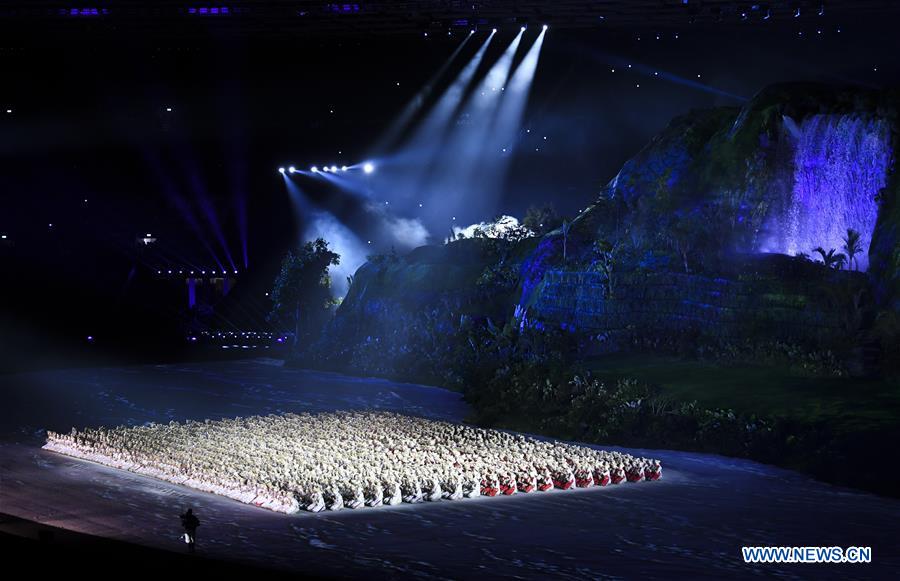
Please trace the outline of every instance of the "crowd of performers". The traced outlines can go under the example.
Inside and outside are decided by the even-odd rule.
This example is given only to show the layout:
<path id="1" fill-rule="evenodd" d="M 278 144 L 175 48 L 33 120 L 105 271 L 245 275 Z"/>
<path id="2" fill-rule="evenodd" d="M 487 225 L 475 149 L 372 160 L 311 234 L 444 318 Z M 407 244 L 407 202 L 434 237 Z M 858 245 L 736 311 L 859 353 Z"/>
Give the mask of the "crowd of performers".
<path id="1" fill-rule="evenodd" d="M 660 479 L 660 462 L 603 450 L 387 412 L 336 412 L 315 414 L 288 414 L 127 427 L 87 429 L 66 434 L 48 433 L 48 449 L 180 483 L 283 512 L 335 510 L 466 498 L 578 488 Z"/>

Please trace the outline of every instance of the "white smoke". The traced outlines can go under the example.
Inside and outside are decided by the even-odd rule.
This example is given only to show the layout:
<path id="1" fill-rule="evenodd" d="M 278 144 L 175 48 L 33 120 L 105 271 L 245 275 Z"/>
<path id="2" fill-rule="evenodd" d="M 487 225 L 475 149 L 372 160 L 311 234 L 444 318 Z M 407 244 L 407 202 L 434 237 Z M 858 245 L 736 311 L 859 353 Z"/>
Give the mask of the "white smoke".
<path id="1" fill-rule="evenodd" d="M 420 220 L 415 218 L 406 218 L 394 215 L 381 205 L 370 204 L 367 209 L 377 222 L 379 232 L 384 232 L 393 246 L 400 250 L 409 250 L 427 244 L 430 234 L 428 230 Z"/>
<path id="2" fill-rule="evenodd" d="M 332 294 L 337 297 L 345 296 L 349 286 L 347 279 L 366 261 L 367 251 L 365 244 L 348 228 L 341 223 L 334 215 L 326 212 L 317 212 L 309 224 L 304 234 L 306 240 L 313 240 L 320 237 L 326 240 L 332 250 L 340 255 L 340 265 L 330 267 L 329 272 L 332 283 Z"/>

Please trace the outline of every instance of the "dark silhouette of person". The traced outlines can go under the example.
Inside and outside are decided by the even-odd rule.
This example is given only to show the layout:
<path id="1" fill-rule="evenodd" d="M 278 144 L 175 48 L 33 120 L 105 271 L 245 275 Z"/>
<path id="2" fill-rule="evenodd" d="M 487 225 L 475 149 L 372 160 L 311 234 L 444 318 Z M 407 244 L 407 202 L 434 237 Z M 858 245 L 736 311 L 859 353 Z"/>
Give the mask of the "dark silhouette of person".
<path id="1" fill-rule="evenodd" d="M 199 519 L 194 515 L 192 509 L 189 508 L 184 514 L 180 515 L 181 522 L 185 533 L 184 538 L 188 545 L 188 549 L 191 553 L 195 550 L 196 530 L 200 523 Z"/>

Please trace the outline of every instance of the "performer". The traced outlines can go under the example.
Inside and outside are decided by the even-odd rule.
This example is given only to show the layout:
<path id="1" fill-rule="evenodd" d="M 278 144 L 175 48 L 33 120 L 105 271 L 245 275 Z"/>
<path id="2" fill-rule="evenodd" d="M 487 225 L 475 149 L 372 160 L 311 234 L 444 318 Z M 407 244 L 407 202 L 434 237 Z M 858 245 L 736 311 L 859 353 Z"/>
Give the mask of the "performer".
<path id="1" fill-rule="evenodd" d="M 194 515 L 190 507 L 184 514 L 180 515 L 181 522 L 184 530 L 184 539 L 188 546 L 189 552 L 193 553 L 195 550 L 196 530 L 200 523 L 199 519 Z"/>

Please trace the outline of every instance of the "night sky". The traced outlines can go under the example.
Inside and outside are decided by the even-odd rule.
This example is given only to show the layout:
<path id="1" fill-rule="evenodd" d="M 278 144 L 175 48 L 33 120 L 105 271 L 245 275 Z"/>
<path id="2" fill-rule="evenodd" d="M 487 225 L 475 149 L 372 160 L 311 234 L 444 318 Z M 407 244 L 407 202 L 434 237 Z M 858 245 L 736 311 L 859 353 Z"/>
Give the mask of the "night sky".
<path id="1" fill-rule="evenodd" d="M 277 166 L 356 163 L 379 156 L 371 148 L 398 113 L 461 42 L 466 32 L 267 40 L 265 33 L 168 38 L 163 30 L 133 39 L 126 34 L 53 39 L 36 28 L 27 40 L 0 40 L 0 230 L 5 292 L 22 304 L 51 301 L 68 305 L 90 304 L 89 312 L 135 301 L 129 293 L 161 265 L 178 263 L 214 267 L 229 254 L 241 271 L 250 266 L 243 285 L 261 297 L 285 248 L 296 242 L 301 232 Z M 561 213 L 572 214 L 592 201 L 601 187 L 671 118 L 697 107 L 736 106 L 772 82 L 810 80 L 887 87 L 899 79 L 897 11 L 860 18 L 809 15 L 786 22 L 688 25 L 657 30 L 557 29 L 548 30 L 508 179 L 492 211 L 458 217 L 461 223 L 480 221 L 500 212 L 521 216 L 529 205 L 552 202 Z M 485 61 L 492 61 L 518 30 L 502 28 Z M 159 240 L 151 254 L 135 251 L 135 238 L 150 232 Z M 442 79 L 448 82 L 467 60 L 460 57 Z M 376 194 L 390 202 L 390 191 Z M 437 242 L 445 232 L 431 232 Z"/>

